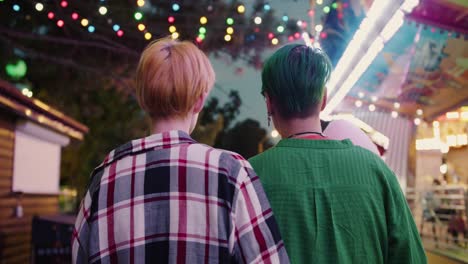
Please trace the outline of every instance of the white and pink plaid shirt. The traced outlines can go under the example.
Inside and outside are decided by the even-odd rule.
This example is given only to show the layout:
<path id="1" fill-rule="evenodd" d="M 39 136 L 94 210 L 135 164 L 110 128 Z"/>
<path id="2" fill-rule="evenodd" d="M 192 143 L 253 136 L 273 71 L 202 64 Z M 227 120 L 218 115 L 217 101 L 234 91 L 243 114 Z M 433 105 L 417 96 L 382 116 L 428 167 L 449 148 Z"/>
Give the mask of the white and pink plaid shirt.
<path id="1" fill-rule="evenodd" d="M 288 257 L 270 206 L 259 179 L 248 162 L 238 154 L 217 149 L 196 142 L 182 131 L 170 131 L 135 140 L 119 147 L 110 153 L 99 167 L 93 172 L 89 188 L 83 200 L 77 218 L 72 241 L 73 263 L 289 263 Z"/>

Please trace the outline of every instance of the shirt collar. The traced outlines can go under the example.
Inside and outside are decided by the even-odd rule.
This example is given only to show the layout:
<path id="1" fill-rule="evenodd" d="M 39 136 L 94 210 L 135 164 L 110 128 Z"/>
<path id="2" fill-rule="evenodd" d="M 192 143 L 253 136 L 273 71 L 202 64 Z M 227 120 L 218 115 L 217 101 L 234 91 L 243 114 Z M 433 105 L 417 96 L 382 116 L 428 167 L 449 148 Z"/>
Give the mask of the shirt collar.
<path id="1" fill-rule="evenodd" d="M 147 137 L 142 138 L 133 140 L 125 144 L 118 147 L 109 153 L 104 160 L 96 169 L 101 167 L 106 166 L 116 160 L 133 153 L 143 152 L 150 149 L 159 148 L 167 148 L 171 146 L 182 144 L 191 144 L 197 142 L 189 136 L 186 132 L 178 130 L 172 130 L 170 131 L 153 134 Z"/>

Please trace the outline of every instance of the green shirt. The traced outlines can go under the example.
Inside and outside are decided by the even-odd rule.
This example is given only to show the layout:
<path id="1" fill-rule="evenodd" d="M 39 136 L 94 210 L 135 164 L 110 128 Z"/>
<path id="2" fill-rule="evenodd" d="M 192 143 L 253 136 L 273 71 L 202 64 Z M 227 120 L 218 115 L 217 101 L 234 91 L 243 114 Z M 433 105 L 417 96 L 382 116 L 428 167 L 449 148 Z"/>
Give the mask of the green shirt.
<path id="1" fill-rule="evenodd" d="M 288 253 L 292 263 L 427 263 L 419 235 L 410 211 L 395 175 L 378 156 L 362 148 L 355 146 L 349 141 L 294 139 L 283 139 L 274 147 L 254 157 L 249 160 L 260 178 L 270 202 Z"/>

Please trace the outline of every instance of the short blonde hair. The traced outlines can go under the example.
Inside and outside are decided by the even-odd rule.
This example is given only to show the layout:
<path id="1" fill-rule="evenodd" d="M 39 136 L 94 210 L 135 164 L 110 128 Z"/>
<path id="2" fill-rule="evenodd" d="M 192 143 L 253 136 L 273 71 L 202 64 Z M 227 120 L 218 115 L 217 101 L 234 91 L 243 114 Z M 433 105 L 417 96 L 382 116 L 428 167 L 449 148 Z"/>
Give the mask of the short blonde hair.
<path id="1" fill-rule="evenodd" d="M 187 115 L 194 105 L 197 99 L 205 92 L 209 92 L 214 85 L 215 77 L 214 71 L 207 56 L 192 43 L 187 41 L 178 41 L 165 38 L 151 43 L 146 47 L 141 56 L 137 70 L 136 81 L 136 93 L 138 101 L 143 110 L 147 112 L 153 119 L 172 117 L 183 117 Z"/>

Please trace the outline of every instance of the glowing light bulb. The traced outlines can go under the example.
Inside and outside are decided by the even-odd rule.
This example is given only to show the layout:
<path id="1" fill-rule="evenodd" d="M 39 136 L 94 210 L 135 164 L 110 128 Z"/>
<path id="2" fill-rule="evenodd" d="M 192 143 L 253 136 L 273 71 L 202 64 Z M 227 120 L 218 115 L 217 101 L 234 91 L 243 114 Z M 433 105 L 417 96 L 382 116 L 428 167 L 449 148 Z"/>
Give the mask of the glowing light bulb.
<path id="1" fill-rule="evenodd" d="M 118 30 L 117 32 L 117 36 L 120 37 L 121 37 L 125 34 L 124 33 L 122 30 Z"/>
<path id="2" fill-rule="evenodd" d="M 227 17 L 226 22 L 228 25 L 233 25 L 234 23 L 234 19 L 230 18 L 228 18 Z"/>
<path id="3" fill-rule="evenodd" d="M 274 38 L 274 34 L 272 33 L 268 33 L 267 37 L 268 35 L 268 39 L 273 39 Z"/>
<path id="4" fill-rule="evenodd" d="M 245 6 L 243 5 L 239 5 L 237 8 L 237 12 L 241 14 L 245 12 Z"/>
<path id="5" fill-rule="evenodd" d="M 205 39 L 205 34 L 199 34 L 198 37 L 203 40 Z"/>
<path id="6" fill-rule="evenodd" d="M 262 23 L 262 18 L 257 16 L 257 17 L 254 18 L 254 23 L 258 25 Z"/>
<path id="7" fill-rule="evenodd" d="M 74 12 L 74 14 L 73 12 L 71 16 L 73 20 L 76 20 L 80 17 L 79 16 L 78 14 Z"/>
<path id="8" fill-rule="evenodd" d="M 172 39 L 176 39 L 179 38 L 179 33 L 175 32 L 174 31 L 171 35 Z"/>
<path id="9" fill-rule="evenodd" d="M 145 25 L 140 23 L 141 24 L 137 24 L 139 25 L 137 26 L 139 31 L 143 31 L 147 28 L 146 27 Z"/>
<path id="10" fill-rule="evenodd" d="M 315 2 L 319 5 L 322 5 L 323 4 L 323 0 L 318 0 Z"/>
<path id="11" fill-rule="evenodd" d="M 19 12 L 21 8 L 18 4 L 14 4 L 12 8 L 13 8 L 14 11 Z"/>
<path id="12" fill-rule="evenodd" d="M 63 27 L 64 25 L 64 21 L 62 20 L 58 20 L 57 23 L 58 28 L 59 27 Z"/>
<path id="13" fill-rule="evenodd" d="M 91 25 L 88 27 L 88 31 L 91 33 L 95 32 L 95 27 Z"/>
<path id="14" fill-rule="evenodd" d="M 279 136 L 279 132 L 277 130 L 273 130 L 271 131 L 271 135 L 273 138 L 277 138 Z"/>
<path id="15" fill-rule="evenodd" d="M 169 32 L 172 33 L 176 32 L 176 30 L 177 30 L 175 26 L 173 26 L 173 25 L 169 27 Z"/>
<path id="16" fill-rule="evenodd" d="M 36 2 L 35 9 L 40 12 L 43 11 L 44 7 L 45 6 L 41 3 L 37 3 Z"/>
<path id="17" fill-rule="evenodd" d="M 66 8 L 68 6 L 68 2 L 66 1 L 61 1 L 60 5 L 64 8 Z"/>
<path id="18" fill-rule="evenodd" d="M 264 6 L 264 10 L 267 11 L 271 10 L 271 6 L 269 4 L 265 4 Z"/>
<path id="19" fill-rule="evenodd" d="M 106 7 L 102 6 L 101 6 L 98 11 L 99 11 L 100 14 L 103 15 L 107 14 L 108 11 Z"/>
<path id="20" fill-rule="evenodd" d="M 414 124 L 417 126 L 421 124 L 421 119 L 419 118 L 415 118 L 414 120 Z"/>
<path id="21" fill-rule="evenodd" d="M 202 16 L 200 19 L 200 24 L 204 25 L 205 24 L 209 21 L 208 20 L 205 16 Z"/>
<path id="22" fill-rule="evenodd" d="M 282 26 L 278 26 L 277 29 L 278 32 L 280 33 L 284 32 L 284 27 Z"/>
<path id="23" fill-rule="evenodd" d="M 146 40 L 150 40 L 152 38 L 152 34 L 148 32 L 147 31 L 144 35 L 144 36 Z"/>
<path id="24" fill-rule="evenodd" d="M 285 14 L 282 18 L 283 21 L 286 22 L 289 20 L 288 16 L 286 15 Z"/>
<path id="25" fill-rule="evenodd" d="M 234 29 L 232 27 L 228 27 L 226 30 L 227 34 L 233 34 L 234 33 Z"/>
<path id="26" fill-rule="evenodd" d="M 84 18 L 84 19 L 81 20 L 81 25 L 84 27 L 88 26 L 89 22 L 88 20 Z"/>
<path id="27" fill-rule="evenodd" d="M 175 18 L 173 16 L 169 16 L 168 18 L 168 22 L 170 23 L 174 23 L 175 22 Z"/>
<path id="28" fill-rule="evenodd" d="M 397 118 L 399 114 L 397 113 L 399 112 L 393 111 L 391 113 L 392 118 Z"/>
<path id="29" fill-rule="evenodd" d="M 120 26 L 118 24 L 114 24 L 113 27 L 113 29 L 116 33 L 120 28 Z"/>
<path id="30" fill-rule="evenodd" d="M 276 38 L 273 38 L 271 41 L 271 42 L 273 45 L 277 45 L 279 42 L 280 41 Z"/>
<path id="31" fill-rule="evenodd" d="M 48 14 L 48 18 L 51 19 L 52 19 L 56 16 L 55 15 L 53 12 L 49 12 Z"/>
<path id="32" fill-rule="evenodd" d="M 323 30 L 323 26 L 320 24 L 319 24 L 315 26 L 315 30 L 318 32 L 321 32 Z"/>
<path id="33" fill-rule="evenodd" d="M 227 42 L 231 41 L 232 38 L 231 35 L 225 35 L 224 38 L 225 41 Z"/>
<path id="34" fill-rule="evenodd" d="M 358 100 L 356 101 L 355 102 L 355 106 L 359 108 L 361 107 L 363 103 L 361 102 L 363 101 Z"/>
<path id="35" fill-rule="evenodd" d="M 375 111 L 376 108 L 374 104 L 370 104 L 368 108 L 370 112 L 371 110 L 371 112 Z"/>
<path id="36" fill-rule="evenodd" d="M 394 104 L 394 108 L 397 109 L 401 108 L 400 107 L 400 103 L 396 102 Z"/>
<path id="37" fill-rule="evenodd" d="M 199 33 L 202 34 L 206 34 L 206 28 L 204 27 L 200 27 L 199 29 Z"/>
<path id="38" fill-rule="evenodd" d="M 141 20 L 143 17 L 142 13 L 140 12 L 135 12 L 134 15 L 135 20 Z"/>
<path id="39" fill-rule="evenodd" d="M 145 5 L 145 1 L 143 0 L 138 0 L 137 2 L 137 6 L 142 7 Z"/>
<path id="40" fill-rule="evenodd" d="M 180 10 L 180 5 L 176 3 L 175 2 L 172 6 L 172 10 L 176 12 Z"/>
<path id="41" fill-rule="evenodd" d="M 328 14 L 330 11 L 330 7 L 329 6 L 325 6 L 323 9 L 324 13 Z"/>

